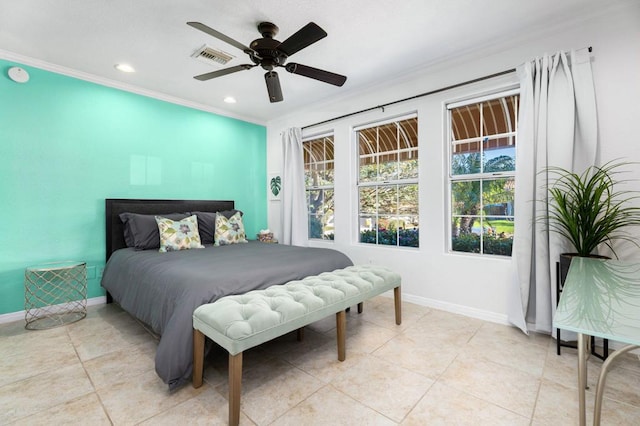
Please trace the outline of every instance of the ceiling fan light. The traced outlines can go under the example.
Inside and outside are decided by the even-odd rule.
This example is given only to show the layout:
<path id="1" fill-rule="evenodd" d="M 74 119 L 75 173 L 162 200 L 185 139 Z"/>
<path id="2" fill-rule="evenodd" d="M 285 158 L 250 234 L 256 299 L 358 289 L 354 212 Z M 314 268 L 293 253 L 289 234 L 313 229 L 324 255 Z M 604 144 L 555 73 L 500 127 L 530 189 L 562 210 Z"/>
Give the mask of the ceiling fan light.
<path id="1" fill-rule="evenodd" d="M 128 64 L 123 63 L 121 64 L 117 64 L 113 66 L 118 70 L 122 72 L 129 73 L 133 73 L 136 71 L 135 70 L 132 66 Z"/>

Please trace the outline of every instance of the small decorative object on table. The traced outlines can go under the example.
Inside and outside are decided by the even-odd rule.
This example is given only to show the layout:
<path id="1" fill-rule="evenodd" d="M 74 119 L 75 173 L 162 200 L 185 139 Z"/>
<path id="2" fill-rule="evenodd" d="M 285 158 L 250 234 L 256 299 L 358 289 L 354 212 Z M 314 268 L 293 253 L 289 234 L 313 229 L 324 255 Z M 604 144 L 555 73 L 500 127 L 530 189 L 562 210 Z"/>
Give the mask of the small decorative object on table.
<path id="1" fill-rule="evenodd" d="M 269 229 L 264 229 L 266 230 L 261 230 L 257 235 L 257 237 L 260 242 L 267 243 L 278 243 L 277 239 L 274 239 L 273 234 Z"/>
<path id="2" fill-rule="evenodd" d="M 46 329 L 77 321 L 85 317 L 87 312 L 87 279 L 85 262 L 67 261 L 45 264 L 26 268 L 25 275 L 25 320 L 27 329 Z"/>

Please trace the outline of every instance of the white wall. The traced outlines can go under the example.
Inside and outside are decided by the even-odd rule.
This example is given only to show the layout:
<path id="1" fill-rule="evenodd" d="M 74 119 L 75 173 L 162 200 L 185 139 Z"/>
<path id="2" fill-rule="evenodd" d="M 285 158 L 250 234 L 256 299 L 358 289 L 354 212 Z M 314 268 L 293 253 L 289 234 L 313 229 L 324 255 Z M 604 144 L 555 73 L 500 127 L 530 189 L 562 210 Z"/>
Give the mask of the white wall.
<path id="1" fill-rule="evenodd" d="M 509 258 L 446 253 L 446 175 L 447 153 L 444 103 L 512 85 L 518 81 L 515 73 L 505 76 L 396 105 L 305 130 L 305 136 L 334 130 L 336 163 L 335 216 L 336 238 L 334 242 L 311 242 L 313 246 L 333 247 L 349 255 L 355 263 L 374 263 L 387 265 L 403 275 L 403 297 L 407 300 L 498 322 L 506 322 L 506 296 L 511 274 Z M 289 127 L 300 127 L 340 115 L 433 90 L 512 68 L 536 56 L 574 48 L 593 47 L 592 61 L 598 107 L 602 161 L 625 156 L 629 161 L 640 161 L 637 131 L 640 120 L 640 2 L 633 1 L 600 10 L 585 11 L 585 15 L 565 24 L 567 28 L 549 28 L 537 34 L 527 31 L 520 39 L 499 45 L 488 46 L 465 57 L 457 58 L 416 71 L 393 82 L 356 93 L 350 93 L 330 103 L 312 106 L 293 115 L 268 123 L 268 173 L 279 172 L 281 168 L 281 151 L 280 132 Z M 355 126 L 418 110 L 419 122 L 420 192 L 420 249 L 402 249 L 357 244 L 357 224 L 354 213 L 357 203 L 355 162 L 356 150 L 351 129 Z M 278 236 L 280 228 L 280 202 L 269 200 L 269 226 Z M 638 248 L 624 250 L 620 258 L 640 257 Z"/>

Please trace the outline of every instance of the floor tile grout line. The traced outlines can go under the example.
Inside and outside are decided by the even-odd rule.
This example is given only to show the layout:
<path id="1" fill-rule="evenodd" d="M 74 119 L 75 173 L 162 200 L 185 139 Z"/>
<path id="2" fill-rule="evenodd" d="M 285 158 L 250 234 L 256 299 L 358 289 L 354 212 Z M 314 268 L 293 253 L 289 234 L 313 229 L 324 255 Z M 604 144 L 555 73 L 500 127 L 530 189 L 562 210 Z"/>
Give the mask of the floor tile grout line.
<path id="1" fill-rule="evenodd" d="M 539 379 L 539 383 L 538 388 L 534 402 L 532 411 L 530 417 L 530 425 L 532 425 L 535 417 L 541 391 L 542 389 L 543 382 L 545 369 L 550 357 L 549 348 L 547 347 L 545 354 L 545 358 L 542 370 Z"/>
<path id="2" fill-rule="evenodd" d="M 479 395 L 472 392 L 468 392 L 467 390 L 441 380 L 446 372 L 446 369 L 439 378 L 438 381 L 440 384 L 457 390 L 458 391 L 492 405 L 511 412 L 521 417 L 526 418 L 527 416 L 508 408 L 497 402 L 485 399 L 483 395 Z M 512 369 L 519 373 L 528 375 L 534 377 L 532 374 L 516 369 L 512 367 L 505 366 L 490 360 L 484 359 L 485 361 L 496 365 L 497 366 L 502 368 L 507 367 Z M 538 383 L 538 387 L 536 391 L 536 400 L 540 389 L 542 378 L 537 376 L 535 379 Z M 459 356 L 464 354 L 460 352 L 447 368 L 448 369 Z M 535 406 L 535 399 L 534 404 Z"/>
<path id="3" fill-rule="evenodd" d="M 77 358 L 77 361 L 83 369 L 87 378 L 91 384 L 93 391 L 77 396 L 54 405 L 28 414 L 28 415 L 12 420 L 11 423 L 14 423 L 36 415 L 77 400 L 93 393 L 97 394 L 94 386 L 87 372 L 81 359 L 80 358 L 75 346 L 72 341 L 68 331 L 68 323 L 62 326 L 72 347 Z M 32 376 L 26 377 L 15 382 L 11 382 L 10 384 L 14 384 L 23 381 L 32 379 L 44 375 L 51 374 L 52 370 L 48 370 L 39 373 Z M 63 366 L 65 367 L 69 367 L 73 365 Z M 105 409 L 101 402 L 103 410 Z M 4 384 L 0 389 L 5 386 Z"/>
<path id="4" fill-rule="evenodd" d="M 104 353 L 89 359 L 83 360 L 80 355 L 75 344 L 73 343 L 68 326 L 65 326 L 66 331 L 73 346 L 77 356 L 90 383 L 103 411 L 112 425 L 114 425 L 115 421 L 110 414 L 100 394 L 100 390 L 94 382 L 84 362 L 90 362 L 102 357 L 108 356 L 123 350 L 134 348 L 145 343 L 132 344 L 130 347 L 120 349 Z M 151 416 L 136 423 L 143 422 L 160 414 L 171 410 L 185 401 L 173 405 L 165 410 L 155 413 Z M 146 334 L 157 343 L 157 340 L 153 334 L 148 331 L 145 327 L 142 327 Z M 149 373 L 147 371 L 139 373 L 136 377 Z M 141 326 L 140 322 L 136 321 L 139 326 Z"/>
<path id="5" fill-rule="evenodd" d="M 541 377 L 538 381 L 538 388 L 536 392 L 536 396 L 534 402 L 531 413 L 529 417 L 530 422 L 530 426 L 532 424 L 535 417 L 537 407 L 539 400 L 540 393 L 542 389 L 542 379 Z"/>
<path id="6" fill-rule="evenodd" d="M 0 384 L 0 389 L 4 388 L 3 387 L 18 383 L 24 380 L 27 380 L 38 376 L 43 374 L 50 373 L 50 370 L 43 370 L 45 371 L 38 372 L 31 375 L 26 376 L 13 381 Z M 46 331 L 51 329 L 41 330 L 28 330 L 25 327 L 25 330 L 30 333 L 40 331 Z M 75 352 L 75 347 L 71 341 L 68 342 L 74 350 L 74 354 Z M 0 324 L 1 328 L 2 324 Z M 0 336 L 0 338 L 2 337 L 4 336 Z M 69 338 L 67 335 L 67 339 Z"/>
<path id="7" fill-rule="evenodd" d="M 65 330 L 77 356 L 78 360 L 82 366 L 86 376 L 90 383 L 97 398 L 104 413 L 111 424 L 114 425 L 114 421 L 107 410 L 94 382 L 82 359 L 75 344 L 73 342 L 70 332 L 69 327 L 65 325 Z"/>
<path id="8" fill-rule="evenodd" d="M 314 391 L 313 393 L 308 396 L 304 399 L 300 401 L 292 407 L 286 411 L 269 423 L 269 425 L 272 425 L 297 407 L 304 403 L 306 401 L 321 390 L 330 385 L 329 383 L 323 383 L 323 386 Z"/>
<path id="9" fill-rule="evenodd" d="M 337 388 L 331 383 L 327 384 L 332 387 L 335 391 L 343 395 L 344 395 L 344 397 L 354 401 L 359 404 L 371 410 L 389 420 L 396 424 L 400 424 L 402 422 L 398 422 L 392 419 L 374 407 L 372 407 L 367 404 L 363 402 L 359 401 L 353 397 Z"/>
<path id="10" fill-rule="evenodd" d="M 400 424 L 406 420 L 417 406 L 422 402 L 424 398 L 426 398 L 432 388 L 436 385 L 437 381 L 432 379 L 431 378 L 432 382 L 423 394 L 412 406 L 407 412 L 403 418 L 398 424 Z"/>

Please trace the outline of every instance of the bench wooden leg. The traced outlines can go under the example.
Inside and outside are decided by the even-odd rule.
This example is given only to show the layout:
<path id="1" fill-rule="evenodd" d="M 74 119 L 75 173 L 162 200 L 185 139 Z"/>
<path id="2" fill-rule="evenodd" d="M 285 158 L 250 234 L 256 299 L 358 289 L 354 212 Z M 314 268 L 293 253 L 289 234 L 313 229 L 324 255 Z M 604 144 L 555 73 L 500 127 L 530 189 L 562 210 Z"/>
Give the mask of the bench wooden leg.
<path id="1" fill-rule="evenodd" d="M 358 314 L 361 314 L 363 311 L 363 302 L 361 302 L 357 304 L 357 310 Z"/>
<path id="2" fill-rule="evenodd" d="M 302 327 L 297 330 L 297 340 L 298 342 L 302 342 L 304 339 L 304 335 L 305 327 Z"/>
<path id="3" fill-rule="evenodd" d="M 229 354 L 229 426 L 236 426 L 239 424 L 240 412 L 241 385 L 242 377 L 242 352 L 235 355 Z"/>
<path id="4" fill-rule="evenodd" d="M 346 315 L 345 311 L 341 311 L 336 314 L 337 342 L 338 352 L 338 361 L 344 361 L 346 357 Z"/>
<path id="5" fill-rule="evenodd" d="M 193 329 L 193 339 L 194 343 L 193 348 L 193 365 L 192 384 L 194 388 L 198 388 L 202 386 L 203 382 L 204 354 L 205 339 L 205 335 L 199 330 Z"/>
<path id="6" fill-rule="evenodd" d="M 402 314 L 401 309 L 401 289 L 399 285 L 398 287 L 394 288 L 394 298 L 395 316 L 395 320 L 397 325 L 400 325 L 401 323 Z"/>

